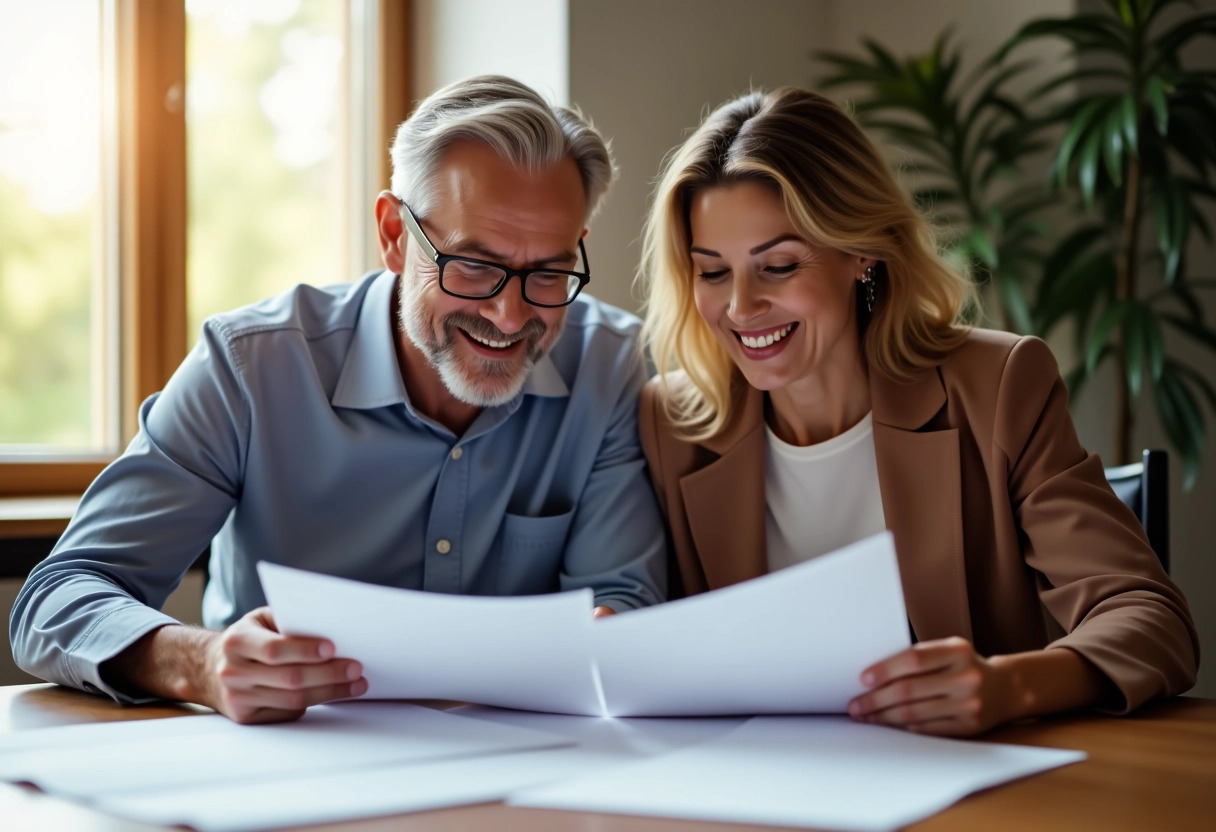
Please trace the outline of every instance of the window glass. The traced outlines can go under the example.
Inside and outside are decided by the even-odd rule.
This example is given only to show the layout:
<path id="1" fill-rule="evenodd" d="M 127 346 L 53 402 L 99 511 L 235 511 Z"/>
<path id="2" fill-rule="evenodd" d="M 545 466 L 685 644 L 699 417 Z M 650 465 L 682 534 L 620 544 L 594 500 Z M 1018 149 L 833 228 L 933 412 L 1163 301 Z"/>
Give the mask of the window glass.
<path id="1" fill-rule="evenodd" d="M 0 3 L 0 455 L 34 452 L 99 451 L 107 444 L 114 384 L 107 384 L 107 361 L 113 352 L 106 349 L 101 204 L 103 70 L 101 56 L 102 26 L 99 0 L 59 0 L 53 3 L 25 2 Z"/>
<path id="2" fill-rule="evenodd" d="M 347 3 L 330 0 L 187 0 L 188 310 L 190 340 L 195 340 L 204 317 L 279 293 L 297 283 L 324 285 L 353 279 L 346 271 L 347 191 L 345 116 Z"/>

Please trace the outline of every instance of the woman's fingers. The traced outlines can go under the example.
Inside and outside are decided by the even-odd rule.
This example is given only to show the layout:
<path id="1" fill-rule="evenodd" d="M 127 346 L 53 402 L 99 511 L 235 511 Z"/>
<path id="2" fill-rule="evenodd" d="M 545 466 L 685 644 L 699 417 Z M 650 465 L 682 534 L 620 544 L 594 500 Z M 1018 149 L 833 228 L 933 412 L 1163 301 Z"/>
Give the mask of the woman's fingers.
<path id="1" fill-rule="evenodd" d="M 960 638 L 950 638 L 919 643 L 865 669 L 861 675 L 862 683 L 872 689 L 902 677 L 925 674 L 957 664 L 974 654 L 970 643 Z"/>
<path id="2" fill-rule="evenodd" d="M 850 702 L 849 711 L 854 718 L 870 723 L 896 725 L 920 732 L 948 735 L 967 735 L 981 732 L 991 719 L 995 695 L 990 678 L 993 671 L 966 640 L 953 638 L 919 644 L 872 666 L 862 673 L 862 681 L 871 688 Z"/>

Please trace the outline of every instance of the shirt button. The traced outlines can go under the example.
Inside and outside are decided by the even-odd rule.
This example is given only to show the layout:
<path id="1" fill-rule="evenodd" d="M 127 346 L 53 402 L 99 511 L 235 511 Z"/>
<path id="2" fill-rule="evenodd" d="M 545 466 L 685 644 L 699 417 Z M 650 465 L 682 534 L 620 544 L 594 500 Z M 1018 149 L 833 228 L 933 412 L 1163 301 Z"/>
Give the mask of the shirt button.
<path id="1" fill-rule="evenodd" d="M 452 449 L 450 453 L 451 460 L 458 460 L 462 457 L 463 453 L 463 449 L 458 446 Z"/>
<path id="2" fill-rule="evenodd" d="M 445 539 L 439 539 L 436 544 L 436 550 L 441 554 L 448 554 L 451 550 L 451 544 L 449 540 Z"/>

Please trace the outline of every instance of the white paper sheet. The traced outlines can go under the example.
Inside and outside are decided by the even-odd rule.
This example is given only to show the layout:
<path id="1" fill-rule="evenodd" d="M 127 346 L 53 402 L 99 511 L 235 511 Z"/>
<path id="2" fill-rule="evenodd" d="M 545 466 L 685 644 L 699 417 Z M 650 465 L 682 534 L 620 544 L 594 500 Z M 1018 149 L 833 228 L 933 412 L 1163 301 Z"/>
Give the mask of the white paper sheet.
<path id="1" fill-rule="evenodd" d="M 977 790 L 1084 759 L 1082 752 L 991 744 L 920 736 L 890 728 L 859 724 L 842 717 L 757 717 L 734 731 L 691 748 L 579 778 L 520 792 L 508 799 L 513 805 L 733 822 L 883 832 L 904 826 L 942 809 Z"/>
<path id="2" fill-rule="evenodd" d="M 562 760 L 548 758 L 545 751 L 407 766 L 394 765 L 356 771 L 191 789 L 175 789 L 160 793 L 142 792 L 102 798 L 96 805 L 102 811 L 145 823 L 189 825 L 200 832 L 248 832 L 271 828 L 345 821 L 408 812 L 495 801 L 522 787 L 558 779 L 564 774 Z"/>
<path id="3" fill-rule="evenodd" d="M 539 731 L 560 736 L 578 745 L 528 752 L 386 767 L 352 772 L 332 772 L 316 776 L 128 794 L 101 798 L 99 808 L 131 819 L 158 824 L 185 824 L 203 832 L 243 832 L 270 827 L 330 822 L 503 799 L 519 789 L 597 771 L 680 748 L 726 733 L 742 723 L 740 719 L 662 719 L 616 720 L 463 706 L 450 712 L 498 725 Z"/>
<path id="4" fill-rule="evenodd" d="M 224 717 L 208 713 L 187 716 L 98 723 L 89 723 L 38 728 L 0 735 L 0 761 L 10 752 L 42 749 L 90 747 L 118 742 L 152 739 L 163 737 L 178 738 L 224 730 L 240 730 L 239 726 Z"/>
<path id="5" fill-rule="evenodd" d="M 602 704 L 587 655 L 592 622 L 593 597 L 590 590 L 526 597 L 470 597 L 381 587 L 261 562 L 257 566 L 263 589 L 282 632 L 326 637 L 335 643 L 339 655 L 360 660 L 370 687 L 364 698 L 408 698 L 443 699 L 573 714 L 602 714 Z"/>
<path id="6" fill-rule="evenodd" d="M 858 677 L 863 668 L 910 645 L 908 626 L 891 534 L 886 532 L 805 563 L 733 587 L 592 622 L 590 591 L 514 598 L 467 597 L 384 588 L 261 562 L 258 572 L 279 626 L 285 631 L 327 637 L 336 643 L 339 654 L 362 661 L 370 688 L 365 698 L 439 698 L 521 709 L 583 715 L 662 716 L 844 712 L 849 699 L 863 691 Z"/>
<path id="7" fill-rule="evenodd" d="M 892 535 L 885 532 L 808 562 L 737 585 L 674 602 L 599 621 L 595 627 L 597 662 L 608 713 L 617 716 L 807 713 L 844 713 L 850 699 L 863 691 L 859 676 L 865 667 L 909 646 L 910 637 Z"/>
<path id="8" fill-rule="evenodd" d="M 48 792 L 94 800 L 127 792 L 145 792 L 211 784 L 237 784 L 271 780 L 289 775 L 311 776 L 320 773 L 567 745 L 568 739 L 507 725 L 499 725 L 405 703 L 350 702 L 312 707 L 299 722 L 260 726 L 238 726 L 218 716 L 213 731 L 199 733 L 196 725 L 182 726 L 183 734 L 125 738 L 120 729 L 133 726 L 114 723 L 111 737 L 104 738 L 92 730 L 77 744 L 12 751 L 0 754 L 0 780 L 32 782 Z M 174 722 L 192 723 L 209 717 L 195 717 Z"/>
<path id="9" fill-rule="evenodd" d="M 643 758 L 690 746 L 724 735 L 747 721 L 740 717 L 684 718 L 611 718 L 588 716 L 571 716 L 500 709 L 477 706 L 461 706 L 448 712 L 506 726 L 527 729 L 561 737 L 573 744 L 557 750 L 570 760 L 581 754 L 595 754 L 614 761 Z"/>

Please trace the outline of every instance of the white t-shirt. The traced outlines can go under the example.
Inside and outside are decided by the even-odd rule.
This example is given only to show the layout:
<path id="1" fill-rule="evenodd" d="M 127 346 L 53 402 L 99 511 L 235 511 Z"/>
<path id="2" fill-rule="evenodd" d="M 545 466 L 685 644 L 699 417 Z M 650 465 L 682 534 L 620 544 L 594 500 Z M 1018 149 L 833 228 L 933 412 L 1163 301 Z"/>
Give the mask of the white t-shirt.
<path id="1" fill-rule="evenodd" d="M 872 414 L 868 413 L 860 422 L 840 435 L 814 445 L 802 447 L 784 443 L 766 424 L 766 523 L 768 568 L 770 572 L 808 560 L 885 530 L 885 520 L 880 494 L 873 437 Z"/>

